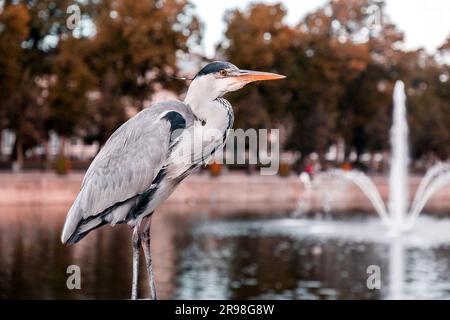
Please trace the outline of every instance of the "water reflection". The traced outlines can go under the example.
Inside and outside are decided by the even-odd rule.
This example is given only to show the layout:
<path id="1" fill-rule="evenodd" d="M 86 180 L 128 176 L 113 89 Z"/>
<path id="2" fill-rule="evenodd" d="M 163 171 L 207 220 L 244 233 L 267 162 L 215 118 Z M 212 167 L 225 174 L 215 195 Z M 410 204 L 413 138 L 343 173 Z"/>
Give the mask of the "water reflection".
<path id="1" fill-rule="evenodd" d="M 306 239 L 300 242 L 285 236 L 272 236 L 262 237 L 254 234 L 226 237 L 214 233 L 197 235 L 186 250 L 187 258 L 183 259 L 184 271 L 180 275 L 178 288 L 175 294 L 176 298 L 187 299 L 193 297 L 197 299 L 218 299 L 222 298 L 243 299 L 299 299 L 380 298 L 379 293 L 367 290 L 365 286 L 366 276 L 367 256 L 376 251 L 376 247 L 368 246 L 363 249 L 358 245 L 343 245 L 337 241 L 316 241 Z"/>
<path id="2" fill-rule="evenodd" d="M 272 208 L 261 208 L 259 215 L 237 213 L 245 210 L 222 207 L 173 207 L 167 206 L 158 211 L 153 224 L 153 246 L 155 270 L 159 297 L 163 299 L 250 299 L 254 298 L 299 299 L 365 299 L 408 298 L 449 298 L 450 248 L 449 222 L 422 219 L 418 230 L 395 243 L 383 234 L 375 219 L 366 221 L 317 221 L 285 218 L 274 216 Z M 60 230 L 67 208 L 57 207 L 0 208 L 0 299 L 84 299 L 129 298 L 131 282 L 131 264 L 130 231 L 127 226 L 121 226 L 102 228 L 92 233 L 77 245 L 68 248 L 59 242 Z M 67 290 L 66 285 L 66 267 L 72 264 L 80 265 L 82 273 L 82 290 Z M 368 265 L 379 265 L 382 271 L 382 290 L 368 290 L 366 286 L 367 275 L 366 270 Z M 141 295 L 149 295 L 143 277 L 140 290 Z"/>

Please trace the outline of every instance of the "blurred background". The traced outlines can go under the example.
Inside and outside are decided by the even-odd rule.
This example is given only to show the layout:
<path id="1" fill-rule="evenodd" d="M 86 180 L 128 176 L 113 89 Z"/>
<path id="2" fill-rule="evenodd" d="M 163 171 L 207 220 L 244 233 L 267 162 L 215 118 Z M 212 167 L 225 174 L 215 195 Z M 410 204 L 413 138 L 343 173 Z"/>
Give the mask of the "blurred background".
<path id="1" fill-rule="evenodd" d="M 449 236 L 450 188 L 442 190 L 427 207 L 427 219 L 442 219 L 439 224 L 424 219 L 420 235 L 436 234 L 443 237 L 426 241 L 417 234 L 402 244 L 402 271 L 394 274 L 387 248 L 392 245 L 379 226 L 365 230 L 375 212 L 359 190 L 329 181 L 325 183 L 343 194 L 307 189 L 297 176 L 305 171 L 310 179 L 329 168 L 358 169 L 373 177 L 383 199 L 387 199 L 394 81 L 404 80 L 407 100 L 407 120 L 409 127 L 411 189 L 418 189 L 418 177 L 438 161 L 446 161 L 450 155 L 450 26 L 448 1 L 341 0 L 287 1 L 118 0 L 24 1 L 0 0 L 0 298 L 128 298 L 131 280 L 131 247 L 126 226 L 102 229 L 69 249 L 58 242 L 64 217 L 78 191 L 84 171 L 111 133 L 130 117 L 158 100 L 183 99 L 189 82 L 173 79 L 180 76 L 192 77 L 207 61 L 227 60 L 241 68 L 276 72 L 287 76 L 286 80 L 254 85 L 228 95 L 236 115 L 235 128 L 280 129 L 281 157 L 279 176 L 261 177 L 253 165 L 212 165 L 185 181 L 155 217 L 155 269 L 161 298 L 282 298 L 289 299 L 390 298 L 395 279 L 395 297 L 450 298 Z M 83 274 L 82 291 L 66 289 L 66 267 L 71 264 L 79 264 Z M 381 290 L 368 290 L 366 267 L 373 264 L 384 270 Z M 327 226 L 349 231 L 342 237 L 325 228 L 331 218 L 342 224 Z"/>

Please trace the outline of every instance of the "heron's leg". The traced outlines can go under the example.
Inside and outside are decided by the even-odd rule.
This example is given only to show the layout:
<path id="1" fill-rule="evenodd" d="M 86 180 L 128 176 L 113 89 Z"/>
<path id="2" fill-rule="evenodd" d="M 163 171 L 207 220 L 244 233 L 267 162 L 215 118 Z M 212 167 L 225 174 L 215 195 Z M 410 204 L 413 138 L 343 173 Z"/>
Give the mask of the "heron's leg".
<path id="1" fill-rule="evenodd" d="M 148 274 L 148 278 L 150 291 L 150 300 L 157 300 L 156 290 L 153 271 L 152 265 L 151 250 L 151 222 L 151 213 L 146 219 L 141 236 L 142 244 L 143 249 L 146 261 L 146 266 Z"/>
<path id="2" fill-rule="evenodd" d="M 136 225 L 133 229 L 132 239 L 133 257 L 133 266 L 132 287 L 132 293 L 131 298 L 132 300 L 136 300 L 138 295 L 138 283 L 139 265 L 140 251 L 141 241 L 139 231 L 139 225 Z"/>

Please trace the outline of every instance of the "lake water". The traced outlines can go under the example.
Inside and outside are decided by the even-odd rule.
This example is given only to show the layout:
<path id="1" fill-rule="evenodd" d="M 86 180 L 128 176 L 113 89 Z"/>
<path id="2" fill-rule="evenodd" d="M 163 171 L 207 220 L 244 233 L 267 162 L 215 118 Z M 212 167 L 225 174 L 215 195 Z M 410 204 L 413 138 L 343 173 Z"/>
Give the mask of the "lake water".
<path id="1" fill-rule="evenodd" d="M 313 219 L 296 218 L 282 213 L 261 215 L 242 211 L 198 209 L 194 205 L 187 214 L 177 208 L 166 207 L 157 212 L 152 225 L 152 246 L 159 299 L 377 299 L 400 298 L 450 299 L 450 220 L 422 217 L 413 231 L 400 238 L 392 238 L 375 218 L 353 217 L 350 221 L 341 218 Z M 93 232 L 75 246 L 62 245 L 59 240 L 61 228 L 67 208 L 53 207 L 0 208 L 0 299 L 128 299 L 131 291 L 131 232 L 127 226 L 104 227 Z M 78 265 L 81 270 L 81 290 L 69 290 L 66 285 L 68 265 Z M 380 289 L 368 289 L 367 282 L 369 265 L 379 269 Z M 144 269 L 142 264 L 140 293 L 143 298 L 148 295 Z"/>

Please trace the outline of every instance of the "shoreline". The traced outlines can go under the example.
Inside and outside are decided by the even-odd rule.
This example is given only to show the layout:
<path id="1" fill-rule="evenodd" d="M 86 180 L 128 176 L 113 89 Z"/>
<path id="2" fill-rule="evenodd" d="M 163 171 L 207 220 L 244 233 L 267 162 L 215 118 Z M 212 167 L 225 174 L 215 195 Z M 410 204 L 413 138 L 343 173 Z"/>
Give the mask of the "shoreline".
<path id="1" fill-rule="evenodd" d="M 216 177 L 212 177 L 206 172 L 191 175 L 183 181 L 165 203 L 166 206 L 174 206 L 185 212 L 196 211 L 195 207 L 209 208 L 208 211 L 216 209 L 220 211 L 295 211 L 301 199 L 306 212 L 311 212 L 323 210 L 323 203 L 332 202 L 332 212 L 348 212 L 355 211 L 374 212 L 372 205 L 358 188 L 350 184 L 343 185 L 339 184 L 326 190 L 315 189 L 311 192 L 305 189 L 295 174 L 288 177 L 249 175 L 242 173 L 229 173 Z M 63 176 L 52 173 L 33 172 L 17 173 L 0 173 L 0 207 L 27 206 L 53 206 L 70 207 L 78 192 L 85 173 L 73 173 Z M 450 185 L 438 192 L 431 198 L 424 211 L 433 213 L 450 215 Z M 372 179 L 386 204 L 389 193 L 388 177 L 382 176 L 377 176 Z M 410 198 L 420 182 L 421 176 L 413 176 L 409 178 L 410 186 Z"/>

